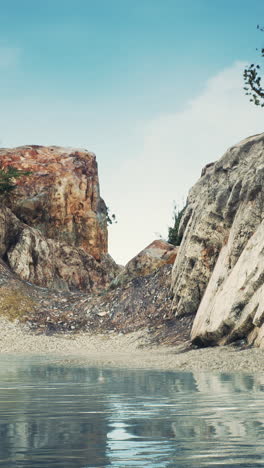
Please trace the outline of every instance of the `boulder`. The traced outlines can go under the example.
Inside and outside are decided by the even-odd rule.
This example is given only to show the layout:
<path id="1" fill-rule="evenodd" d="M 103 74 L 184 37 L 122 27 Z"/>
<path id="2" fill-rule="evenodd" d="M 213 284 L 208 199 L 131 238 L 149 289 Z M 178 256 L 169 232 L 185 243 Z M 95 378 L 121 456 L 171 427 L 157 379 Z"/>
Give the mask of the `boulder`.
<path id="1" fill-rule="evenodd" d="M 165 265 L 173 264 L 177 255 L 178 248 L 171 244 L 163 240 L 159 239 L 155 240 L 145 248 L 137 255 L 128 262 L 124 268 L 115 279 L 112 284 L 114 286 L 122 284 L 132 279 L 137 277 L 146 276 L 152 273 L 162 266 Z"/>
<path id="2" fill-rule="evenodd" d="M 261 332 L 257 330 L 261 325 L 260 312 L 257 300 L 263 299 L 261 255 L 262 248 L 264 209 L 264 133 L 249 138 L 229 149 L 219 161 L 207 167 L 199 181 L 190 191 L 185 211 L 179 228 L 183 238 L 173 269 L 172 278 L 173 312 L 177 316 L 196 315 L 191 338 L 198 344 L 218 344 L 243 338 L 260 343 Z"/>

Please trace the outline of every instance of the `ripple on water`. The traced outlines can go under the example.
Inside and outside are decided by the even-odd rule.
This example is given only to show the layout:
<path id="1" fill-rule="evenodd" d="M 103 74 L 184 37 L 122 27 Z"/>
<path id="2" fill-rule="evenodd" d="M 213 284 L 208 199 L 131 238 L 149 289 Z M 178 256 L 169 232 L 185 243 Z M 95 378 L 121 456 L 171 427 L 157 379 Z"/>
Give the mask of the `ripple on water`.
<path id="1" fill-rule="evenodd" d="M 5 468 L 22 467 L 35 468 L 46 467 L 75 468 L 146 467 L 150 468 L 199 467 L 249 467 L 264 466 L 264 375 L 193 373 L 91 368 L 76 364 L 65 363 L 57 358 L 11 356 L 2 358 L 0 366 L 0 466 Z"/>

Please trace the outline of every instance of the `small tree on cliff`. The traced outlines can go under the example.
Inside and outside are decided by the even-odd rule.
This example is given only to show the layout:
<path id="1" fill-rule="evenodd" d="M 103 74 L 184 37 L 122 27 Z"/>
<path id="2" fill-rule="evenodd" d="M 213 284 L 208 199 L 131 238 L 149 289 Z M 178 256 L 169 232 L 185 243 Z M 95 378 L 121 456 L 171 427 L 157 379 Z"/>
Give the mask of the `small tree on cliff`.
<path id="1" fill-rule="evenodd" d="M 112 213 L 111 212 L 110 208 L 108 207 L 106 207 L 106 216 L 107 224 L 109 225 L 116 224 L 117 222 L 116 215 Z"/>
<path id="2" fill-rule="evenodd" d="M 261 84 L 260 65 L 256 65 L 253 63 L 244 69 L 244 80 L 245 84 L 244 89 L 246 91 L 246 95 L 250 96 L 250 102 L 252 102 L 258 106 L 264 107 L 264 89 Z M 261 48 L 260 54 L 263 59 L 264 56 L 264 48 Z M 257 28 L 263 32 L 264 28 L 261 28 L 258 24 Z"/>
<path id="3" fill-rule="evenodd" d="M 179 234 L 179 228 L 181 219 L 185 209 L 185 207 L 181 210 L 180 211 L 175 203 L 173 211 L 173 226 L 168 228 L 168 242 L 176 246 L 180 245 L 182 238 Z"/>
<path id="4" fill-rule="evenodd" d="M 6 168 L 0 169 L 0 195 L 9 193 L 15 189 L 16 187 L 16 182 L 15 184 L 16 179 L 20 178 L 20 177 L 29 175 L 32 173 L 29 171 L 23 171 L 11 166 L 7 166 Z"/>

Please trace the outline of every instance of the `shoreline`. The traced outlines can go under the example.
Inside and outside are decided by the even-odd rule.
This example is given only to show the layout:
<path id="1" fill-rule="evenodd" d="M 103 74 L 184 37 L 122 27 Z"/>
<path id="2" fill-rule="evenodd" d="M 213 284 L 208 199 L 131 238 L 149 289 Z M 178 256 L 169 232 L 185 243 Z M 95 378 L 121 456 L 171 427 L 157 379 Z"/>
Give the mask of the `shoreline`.
<path id="1" fill-rule="evenodd" d="M 147 335 L 143 330 L 124 335 L 116 334 L 96 334 L 82 333 L 74 335 L 64 335 L 58 334 L 49 336 L 32 334 L 19 324 L 1 319 L 0 326 L 0 355 L 11 355 L 16 354 L 23 355 L 56 356 L 66 359 L 67 363 L 71 362 L 93 366 L 116 368 L 139 369 L 167 371 L 198 371 L 223 372 L 240 372 L 247 373 L 264 372 L 264 349 L 254 348 L 241 349 L 230 345 L 226 346 L 206 348 L 191 350 L 185 350 L 183 345 L 171 347 L 161 346 L 151 346 L 147 344 Z"/>

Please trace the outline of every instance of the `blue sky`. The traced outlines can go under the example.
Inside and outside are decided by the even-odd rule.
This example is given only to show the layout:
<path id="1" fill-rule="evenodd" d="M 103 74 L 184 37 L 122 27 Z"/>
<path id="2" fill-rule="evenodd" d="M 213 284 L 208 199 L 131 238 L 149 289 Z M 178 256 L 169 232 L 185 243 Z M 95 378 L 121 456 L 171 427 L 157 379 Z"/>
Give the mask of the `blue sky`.
<path id="1" fill-rule="evenodd" d="M 110 252 L 117 261 L 124 263 L 154 239 L 157 232 L 166 237 L 174 200 L 182 204 L 189 188 L 197 179 L 204 164 L 219 157 L 231 145 L 251 134 L 263 131 L 264 112 L 251 106 L 243 94 L 242 72 L 244 64 L 258 60 L 256 47 L 263 47 L 264 34 L 256 29 L 264 17 L 264 4 L 263 0 L 134 0 L 48 0 L 44 2 L 33 0 L 11 0 L 1 4 L 0 31 L 0 97 L 1 101 L 0 132 L 1 146 L 15 146 L 34 143 L 84 147 L 97 153 L 102 195 L 118 219 L 118 224 L 110 228 Z"/>

